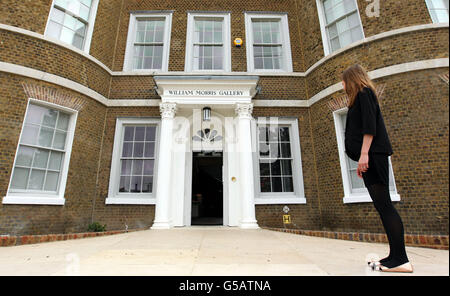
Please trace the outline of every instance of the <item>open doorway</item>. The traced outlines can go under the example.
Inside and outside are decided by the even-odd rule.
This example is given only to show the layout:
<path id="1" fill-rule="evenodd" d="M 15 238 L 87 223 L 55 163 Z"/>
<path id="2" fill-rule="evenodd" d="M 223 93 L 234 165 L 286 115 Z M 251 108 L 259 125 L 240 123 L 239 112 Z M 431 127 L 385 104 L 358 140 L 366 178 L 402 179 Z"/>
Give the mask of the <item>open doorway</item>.
<path id="1" fill-rule="evenodd" d="M 193 152 L 192 175 L 192 206 L 191 225 L 223 225 L 223 182 L 222 175 L 223 157 L 222 152 Z"/>

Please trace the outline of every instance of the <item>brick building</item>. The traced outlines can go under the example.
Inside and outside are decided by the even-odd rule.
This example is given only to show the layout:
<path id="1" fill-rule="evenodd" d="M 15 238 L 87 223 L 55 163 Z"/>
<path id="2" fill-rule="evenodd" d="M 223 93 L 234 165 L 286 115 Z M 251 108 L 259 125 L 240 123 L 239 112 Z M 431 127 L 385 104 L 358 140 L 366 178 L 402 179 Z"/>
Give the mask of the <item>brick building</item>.
<path id="1" fill-rule="evenodd" d="M 1 0 L 0 9 L 0 234 L 41 234 L 85 231 L 90 223 L 98 221 L 111 230 L 130 228 L 167 228 L 200 224 L 215 224 L 246 228 L 271 227 L 337 231 L 385 232 L 361 179 L 356 176 L 356 164 L 346 157 L 343 146 L 346 100 L 340 81 L 342 70 L 355 63 L 365 65 L 377 85 L 381 108 L 394 151 L 390 159 L 391 197 L 402 217 L 408 234 L 448 235 L 448 65 L 448 0 L 283 0 L 215 1 L 179 0 L 156 1 L 146 0 Z M 282 216 L 288 208 L 292 223 L 284 226 Z"/>

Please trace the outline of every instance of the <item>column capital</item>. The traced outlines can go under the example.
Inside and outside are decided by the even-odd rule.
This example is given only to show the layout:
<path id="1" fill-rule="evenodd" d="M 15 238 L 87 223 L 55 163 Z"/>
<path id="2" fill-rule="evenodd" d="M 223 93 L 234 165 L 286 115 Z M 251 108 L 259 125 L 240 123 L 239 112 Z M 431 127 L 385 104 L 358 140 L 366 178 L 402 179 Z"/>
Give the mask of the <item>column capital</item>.
<path id="1" fill-rule="evenodd" d="M 238 103 L 237 105 L 236 103 L 235 111 L 239 118 L 245 118 L 250 119 L 252 118 L 253 104 L 254 103 Z"/>
<path id="2" fill-rule="evenodd" d="M 174 118 L 175 114 L 177 110 L 177 106 L 176 103 L 160 103 L 160 109 L 161 117 L 164 118 Z"/>

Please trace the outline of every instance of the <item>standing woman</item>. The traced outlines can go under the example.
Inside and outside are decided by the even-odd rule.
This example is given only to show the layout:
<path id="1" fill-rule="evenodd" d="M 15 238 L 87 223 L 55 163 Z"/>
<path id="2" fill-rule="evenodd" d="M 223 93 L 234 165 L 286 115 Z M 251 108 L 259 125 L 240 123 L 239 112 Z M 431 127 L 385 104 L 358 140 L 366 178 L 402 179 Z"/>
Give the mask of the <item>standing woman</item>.
<path id="1" fill-rule="evenodd" d="M 393 154 L 390 142 L 379 106 L 374 85 L 364 68 L 359 65 L 354 65 L 345 70 L 343 74 L 343 87 L 349 98 L 345 135 L 345 146 L 346 154 L 353 160 L 358 162 L 357 173 L 358 177 L 362 178 L 375 207 L 379 214 L 389 241 L 390 251 L 389 256 L 377 262 L 372 262 L 373 266 L 382 271 L 401 272 L 412 272 L 413 268 L 408 259 L 405 248 L 403 224 L 401 218 L 391 202 L 389 191 L 389 179 L 388 156 Z"/>

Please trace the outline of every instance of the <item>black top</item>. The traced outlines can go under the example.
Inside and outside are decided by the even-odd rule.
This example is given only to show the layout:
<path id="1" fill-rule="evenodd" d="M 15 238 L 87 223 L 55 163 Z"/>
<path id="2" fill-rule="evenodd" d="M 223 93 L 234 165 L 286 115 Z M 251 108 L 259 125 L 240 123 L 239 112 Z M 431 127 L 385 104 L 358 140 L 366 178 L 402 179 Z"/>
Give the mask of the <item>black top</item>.
<path id="1" fill-rule="evenodd" d="M 374 136 L 371 145 L 369 149 L 369 153 L 383 153 L 389 155 L 393 155 L 392 147 L 387 132 L 381 112 L 376 95 L 370 88 L 366 87 L 356 95 L 354 104 L 349 108 L 346 119 L 345 142 L 345 152 L 353 161 L 358 161 L 360 156 L 364 134 L 370 134 Z"/>

